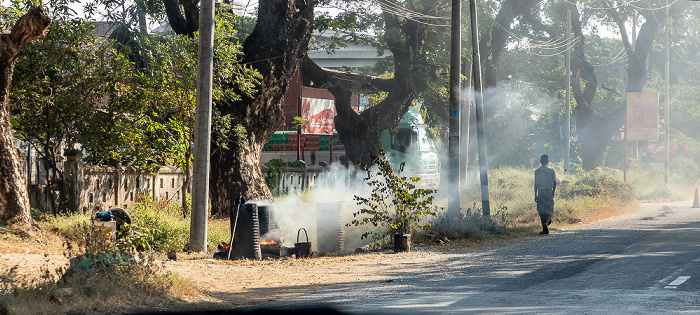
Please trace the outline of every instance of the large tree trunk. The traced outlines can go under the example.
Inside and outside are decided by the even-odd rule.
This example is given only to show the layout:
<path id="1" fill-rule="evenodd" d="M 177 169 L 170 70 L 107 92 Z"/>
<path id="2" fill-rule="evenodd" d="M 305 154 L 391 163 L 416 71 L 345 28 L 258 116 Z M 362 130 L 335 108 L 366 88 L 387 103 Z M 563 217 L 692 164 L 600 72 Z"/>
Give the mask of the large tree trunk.
<path id="1" fill-rule="evenodd" d="M 575 45 L 572 63 L 572 70 L 577 74 L 576 79 L 572 81 L 573 94 L 577 104 L 573 111 L 576 122 L 576 128 L 581 146 L 581 157 L 584 169 L 590 170 L 602 165 L 603 155 L 610 143 L 611 139 L 624 124 L 625 102 L 623 102 L 608 114 L 602 115 L 596 112 L 591 105 L 597 90 L 597 79 L 592 65 L 585 59 L 584 50 L 585 43 L 582 31 L 580 16 L 576 8 L 572 5 L 572 25 L 575 36 L 581 40 Z M 640 92 L 647 81 L 646 61 L 654 41 L 660 22 L 664 22 L 664 16 L 652 16 L 653 12 L 644 12 L 646 21 L 640 29 L 636 42 L 636 46 L 632 47 L 628 38 L 621 15 L 614 9 L 608 9 L 607 14 L 618 24 L 623 42 L 628 58 L 628 65 L 627 92 Z M 582 91 L 581 81 L 577 79 L 582 79 L 586 84 Z"/>
<path id="2" fill-rule="evenodd" d="M 43 38 L 51 21 L 42 6 L 31 8 L 13 27 L 10 34 L 0 34 L 0 164 L 0 220 L 16 221 L 24 225 L 30 225 L 31 221 L 29 201 L 25 178 L 20 165 L 18 152 L 15 144 L 12 127 L 10 123 L 9 106 L 9 89 L 17 56 L 21 48 L 31 41 Z"/>
<path id="3" fill-rule="evenodd" d="M 340 80 L 335 76 L 320 68 L 308 59 L 302 66 L 306 77 L 320 84 L 329 86 L 328 90 L 334 95 L 337 114 L 334 121 L 340 140 L 345 147 L 347 157 L 353 162 L 372 163 L 368 151 L 378 153 L 380 148 L 380 141 L 379 134 L 386 129 L 394 128 L 398 123 L 418 94 L 427 89 L 430 82 L 436 78 L 435 70 L 423 62 L 425 55 L 424 47 L 427 34 L 426 25 L 411 20 L 401 21 L 395 16 L 385 12 L 383 16 L 387 26 L 385 32 L 385 39 L 394 57 L 395 72 L 393 79 L 389 80 L 372 79 L 371 85 L 375 89 L 389 92 L 386 99 L 358 114 L 350 107 L 350 97 L 352 93 L 346 80 Z"/>
<path id="4" fill-rule="evenodd" d="M 254 98 L 228 103 L 216 104 L 222 115 L 230 114 L 232 118 L 232 130 L 225 141 L 229 149 L 215 149 L 211 161 L 211 182 L 210 183 L 213 213 L 226 214 L 233 203 L 234 198 L 241 195 L 249 199 L 268 199 L 272 197 L 270 190 L 266 185 L 260 167 L 260 156 L 264 145 L 284 120 L 283 98 L 288 89 L 289 82 L 306 53 L 313 19 L 313 6 L 301 1 L 287 0 L 260 1 L 256 27 L 243 44 L 244 58 L 242 62 L 250 65 L 262 75 L 263 79 Z"/>

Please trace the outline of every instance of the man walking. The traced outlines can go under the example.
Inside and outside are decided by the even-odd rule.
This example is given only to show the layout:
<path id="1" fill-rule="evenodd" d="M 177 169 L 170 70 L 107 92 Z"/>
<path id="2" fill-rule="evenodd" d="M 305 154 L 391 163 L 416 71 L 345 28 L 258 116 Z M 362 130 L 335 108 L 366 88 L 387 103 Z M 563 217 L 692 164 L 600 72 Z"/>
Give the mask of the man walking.
<path id="1" fill-rule="evenodd" d="M 549 234 L 548 226 L 551 224 L 554 211 L 554 202 L 553 198 L 556 187 L 556 177 L 555 172 L 552 168 L 548 167 L 548 155 L 545 154 L 540 157 L 541 166 L 535 170 L 535 180 L 534 184 L 535 200 L 537 204 L 537 211 L 540 216 L 543 229 L 539 234 Z"/>

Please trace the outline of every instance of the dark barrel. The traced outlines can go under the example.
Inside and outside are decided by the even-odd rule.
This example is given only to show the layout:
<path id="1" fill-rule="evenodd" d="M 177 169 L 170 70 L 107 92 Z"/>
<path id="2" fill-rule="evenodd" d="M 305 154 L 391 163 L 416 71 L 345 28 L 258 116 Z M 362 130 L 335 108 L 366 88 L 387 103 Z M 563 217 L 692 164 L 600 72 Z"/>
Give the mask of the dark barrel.
<path id="1" fill-rule="evenodd" d="M 259 227 L 260 231 L 260 235 L 261 237 L 267 234 L 268 232 L 277 228 L 277 226 L 274 214 L 273 207 L 271 206 L 258 206 Z"/>
<path id="2" fill-rule="evenodd" d="M 256 204 L 245 204 L 244 206 L 239 208 L 238 219 L 231 251 L 230 259 L 261 259 L 260 237 L 260 233 L 258 215 L 258 208 Z"/>
<path id="3" fill-rule="evenodd" d="M 332 202 L 328 203 L 319 203 L 316 205 L 317 215 L 317 248 L 320 253 L 325 253 L 342 252 L 344 248 L 344 235 L 342 217 L 342 202 Z"/>

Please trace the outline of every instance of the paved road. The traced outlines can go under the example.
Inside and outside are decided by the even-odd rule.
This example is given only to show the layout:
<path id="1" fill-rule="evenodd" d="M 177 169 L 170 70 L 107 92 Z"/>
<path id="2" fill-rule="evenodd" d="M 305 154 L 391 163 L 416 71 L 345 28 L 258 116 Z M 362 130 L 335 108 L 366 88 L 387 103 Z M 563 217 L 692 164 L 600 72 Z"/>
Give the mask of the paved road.
<path id="1" fill-rule="evenodd" d="M 292 307 L 327 306 L 348 314 L 443 314 L 448 313 L 587 314 L 700 313 L 700 209 L 693 209 L 688 202 L 665 204 L 644 204 L 639 212 L 623 217 L 556 231 L 552 234 L 538 237 L 488 251 L 455 255 L 453 259 L 416 272 L 405 274 L 392 281 L 374 282 L 336 288 L 286 301 L 275 302 L 264 306 L 288 309 Z"/>

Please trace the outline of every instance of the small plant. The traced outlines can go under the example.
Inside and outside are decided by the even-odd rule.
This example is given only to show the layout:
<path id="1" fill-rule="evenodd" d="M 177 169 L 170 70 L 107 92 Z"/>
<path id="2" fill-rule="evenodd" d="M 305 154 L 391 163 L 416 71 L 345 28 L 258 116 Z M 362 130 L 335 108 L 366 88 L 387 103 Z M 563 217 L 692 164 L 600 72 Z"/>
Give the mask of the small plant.
<path id="1" fill-rule="evenodd" d="M 369 231 L 362 234 L 361 238 L 365 239 L 371 235 L 374 242 L 378 245 L 385 236 L 400 234 L 406 234 L 419 229 L 430 231 L 431 223 L 421 223 L 423 215 L 436 216 L 438 210 L 443 209 L 432 205 L 435 190 L 431 189 L 416 188 L 415 184 L 419 181 L 420 177 L 402 177 L 403 165 L 395 172 L 386 158 L 383 151 L 378 154 L 368 153 L 378 170 L 371 169 L 366 165 L 360 164 L 367 172 L 367 177 L 363 180 L 373 189 L 369 198 L 355 195 L 354 200 L 363 208 L 352 215 L 356 218 L 346 225 L 363 225 L 370 224 L 381 229 L 377 231 Z"/>
<path id="2" fill-rule="evenodd" d="M 292 127 L 293 125 L 292 129 L 297 130 L 305 130 L 306 125 L 309 121 L 310 120 L 297 116 L 295 116 L 294 118 L 293 116 Z"/>

